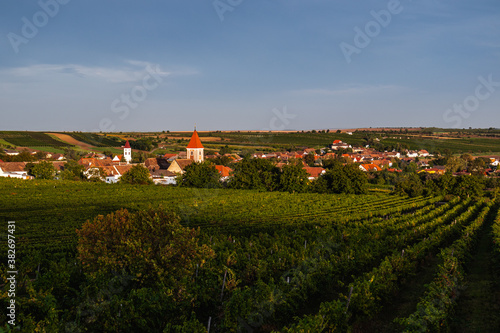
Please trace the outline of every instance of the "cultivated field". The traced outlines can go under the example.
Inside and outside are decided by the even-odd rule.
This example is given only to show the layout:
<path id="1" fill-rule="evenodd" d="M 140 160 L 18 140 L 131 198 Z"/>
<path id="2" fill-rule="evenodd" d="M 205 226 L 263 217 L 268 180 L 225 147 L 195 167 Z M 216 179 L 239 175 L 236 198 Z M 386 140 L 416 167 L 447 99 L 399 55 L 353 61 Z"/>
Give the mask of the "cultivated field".
<path id="1" fill-rule="evenodd" d="M 87 220 L 125 208 L 132 212 L 160 206 L 179 215 L 183 226 L 200 229 L 199 242 L 213 249 L 215 257 L 195 269 L 195 303 L 179 305 L 179 312 L 194 314 L 190 318 L 206 327 L 210 320 L 211 332 L 235 332 L 243 330 L 297 332 L 408 332 L 450 329 L 459 323 L 470 332 L 495 332 L 499 327 L 499 291 L 493 258 L 500 258 L 499 204 L 486 199 L 454 198 L 445 202 L 442 197 L 414 198 L 385 195 L 338 195 L 298 194 L 228 190 L 202 190 L 172 187 L 112 185 L 92 183 L 48 181 L 21 181 L 0 179 L 0 219 L 4 226 L 9 220 L 16 223 L 17 254 L 20 268 L 18 301 L 21 307 L 20 325 L 26 329 L 37 326 L 46 328 L 65 326 L 92 329 L 96 319 L 113 321 L 105 312 L 121 294 L 99 300 L 93 298 L 91 310 L 81 311 L 82 307 L 89 307 L 89 300 L 81 291 L 90 286 L 76 257 L 76 232 Z M 162 331 L 165 324 L 146 321 L 139 328 L 151 332 Z M 474 268 L 480 277 L 467 275 L 479 258 L 486 258 L 482 265 Z M 475 313 L 463 311 L 475 299 Z M 465 286 L 479 287 L 480 292 L 471 293 Z M 453 313 L 467 312 L 468 317 L 456 318 Z M 2 252 L 7 253 L 6 244 L 2 242 Z"/>

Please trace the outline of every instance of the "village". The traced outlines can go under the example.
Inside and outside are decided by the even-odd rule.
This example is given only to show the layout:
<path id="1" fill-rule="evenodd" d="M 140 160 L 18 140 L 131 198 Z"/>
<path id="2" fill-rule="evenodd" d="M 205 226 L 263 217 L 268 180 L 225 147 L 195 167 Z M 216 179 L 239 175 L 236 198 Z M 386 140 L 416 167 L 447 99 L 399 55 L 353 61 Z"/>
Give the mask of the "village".
<path id="1" fill-rule="evenodd" d="M 334 140 L 331 144 L 320 149 L 308 148 L 296 151 L 274 152 L 256 152 L 251 154 L 251 158 L 272 160 L 279 168 L 293 160 L 300 160 L 311 181 L 316 179 L 325 172 L 324 164 L 326 160 L 336 159 L 345 164 L 356 164 L 363 172 L 372 173 L 384 171 L 395 173 L 402 173 L 402 165 L 408 165 L 413 162 L 416 167 L 415 172 L 442 175 L 449 171 L 455 176 L 472 174 L 470 172 L 459 167 L 452 170 L 445 165 L 436 165 L 434 156 L 425 150 L 413 151 L 412 150 L 381 152 L 369 147 L 354 146 L 340 140 Z M 84 176 L 88 178 L 96 178 L 109 184 L 117 183 L 121 177 L 135 165 L 142 165 L 149 170 L 150 177 L 155 184 L 166 185 L 175 185 L 178 176 L 183 174 L 187 166 L 191 164 L 206 161 L 212 161 L 220 175 L 221 181 L 229 181 L 233 171 L 229 166 L 216 163 L 222 158 L 236 164 L 244 158 L 236 153 L 205 155 L 204 147 L 195 128 L 185 151 L 176 153 L 159 155 L 155 158 L 149 157 L 142 163 L 133 163 L 133 152 L 128 139 L 122 148 L 124 154 L 111 156 L 100 153 L 90 153 L 80 158 L 77 163 L 84 168 Z M 16 150 L 4 149 L 5 155 L 13 157 L 22 154 L 31 154 L 42 160 L 51 162 L 56 172 L 54 177 L 58 180 L 58 174 L 65 170 L 68 161 L 63 154 L 44 153 L 34 150 L 21 152 Z M 36 163 L 40 161 L 28 162 L 9 162 L 0 160 L 0 177 L 16 178 L 29 180 L 34 178 L 27 170 L 28 163 Z M 496 156 L 483 158 L 484 163 L 480 173 L 497 177 L 499 173 L 498 166 L 500 158 Z M 470 156 L 471 161 L 475 157 Z"/>

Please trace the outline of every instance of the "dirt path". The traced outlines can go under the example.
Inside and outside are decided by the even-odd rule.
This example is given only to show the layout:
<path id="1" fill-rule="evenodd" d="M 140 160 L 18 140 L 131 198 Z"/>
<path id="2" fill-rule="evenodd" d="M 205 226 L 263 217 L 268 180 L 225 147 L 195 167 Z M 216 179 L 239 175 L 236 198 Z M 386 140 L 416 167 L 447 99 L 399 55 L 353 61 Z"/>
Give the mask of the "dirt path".
<path id="1" fill-rule="evenodd" d="M 89 149 L 94 148 L 92 145 L 79 141 L 75 139 L 69 135 L 60 133 L 47 133 L 47 134 L 55 136 L 61 140 L 68 143 L 79 147 L 83 149 Z"/>
<path id="2" fill-rule="evenodd" d="M 491 223 L 489 223 L 483 232 L 469 265 L 467 267 L 467 283 L 466 288 L 460 296 L 454 318 L 452 321 L 452 332 L 468 333 L 469 332 L 479 332 L 483 333 L 491 332 L 500 333 L 500 286 L 499 275 L 494 262 L 493 245 L 491 235 Z M 491 210 L 496 213 L 498 208 Z"/>

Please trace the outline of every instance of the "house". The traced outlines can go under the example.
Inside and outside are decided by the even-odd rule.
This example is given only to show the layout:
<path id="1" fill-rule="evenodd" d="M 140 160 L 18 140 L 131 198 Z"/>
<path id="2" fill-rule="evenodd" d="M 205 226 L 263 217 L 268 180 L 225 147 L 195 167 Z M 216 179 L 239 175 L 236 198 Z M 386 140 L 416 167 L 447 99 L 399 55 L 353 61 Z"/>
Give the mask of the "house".
<path id="1" fill-rule="evenodd" d="M 415 158 L 419 156 L 418 152 L 414 151 L 408 151 L 407 153 L 407 157 L 411 158 Z"/>
<path id="2" fill-rule="evenodd" d="M 429 152 L 425 150 L 419 150 L 418 152 L 418 156 L 421 157 L 426 157 L 430 156 Z"/>
<path id="3" fill-rule="evenodd" d="M 53 156 L 52 154 L 52 159 L 58 161 L 66 160 L 65 159 L 65 158 L 63 154 L 54 154 Z"/>
<path id="4" fill-rule="evenodd" d="M 150 171 L 150 174 L 152 178 L 154 183 L 158 185 L 175 185 L 178 174 L 162 169 L 161 169 L 154 171 Z"/>
<path id="5" fill-rule="evenodd" d="M 97 174 L 99 168 L 103 169 L 105 179 L 101 179 L 110 184 L 118 182 L 121 176 L 128 171 L 134 166 L 130 165 L 110 165 L 108 166 L 102 166 L 98 167 L 96 166 L 92 166 L 88 168 L 84 171 L 84 175 L 88 178 L 92 177 L 92 176 Z"/>
<path id="6" fill-rule="evenodd" d="M 221 180 L 224 181 L 228 179 L 230 177 L 233 170 L 231 168 L 221 165 L 216 165 L 215 167 L 216 169 L 219 173 L 221 177 Z"/>
<path id="7" fill-rule="evenodd" d="M 360 164 L 359 168 L 363 171 L 367 172 L 372 171 L 382 171 L 382 168 L 374 164 Z"/>
<path id="8" fill-rule="evenodd" d="M 18 151 L 12 150 L 4 149 L 5 154 L 9 156 L 16 156 L 20 154 Z"/>
<path id="9" fill-rule="evenodd" d="M 114 162 L 120 162 L 122 160 L 123 156 L 124 155 L 115 155 L 112 160 Z"/>
<path id="10" fill-rule="evenodd" d="M 170 162 L 177 158 L 178 156 L 178 154 L 164 154 L 163 158 L 168 161 Z"/>
<path id="11" fill-rule="evenodd" d="M 308 179 L 311 180 L 317 179 L 320 175 L 324 174 L 326 171 L 324 168 L 320 167 L 310 167 L 306 166 L 308 167 L 303 167 L 303 168 L 309 175 Z"/>
<path id="12" fill-rule="evenodd" d="M 175 159 L 170 165 L 167 170 L 173 173 L 179 174 L 183 174 L 186 167 L 196 161 L 193 160 L 195 159 Z"/>
<path id="13" fill-rule="evenodd" d="M 1 162 L 0 165 L 0 177 L 14 178 L 25 179 L 32 179 L 33 177 L 28 175 L 27 171 L 25 171 L 26 163 L 24 162 Z"/>
<path id="14" fill-rule="evenodd" d="M 352 146 L 348 144 L 343 142 L 340 140 L 334 140 L 330 147 L 332 150 L 345 149 L 352 148 Z"/>

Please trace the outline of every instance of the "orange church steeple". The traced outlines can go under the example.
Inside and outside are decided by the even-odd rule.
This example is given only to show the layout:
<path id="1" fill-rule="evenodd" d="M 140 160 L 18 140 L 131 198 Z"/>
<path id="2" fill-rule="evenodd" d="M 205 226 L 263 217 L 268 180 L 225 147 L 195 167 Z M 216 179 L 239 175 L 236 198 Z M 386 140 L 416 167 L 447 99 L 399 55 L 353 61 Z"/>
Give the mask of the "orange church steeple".
<path id="1" fill-rule="evenodd" d="M 194 160 L 196 162 L 202 162 L 204 159 L 204 149 L 195 126 L 195 128 L 193 134 L 187 147 L 187 158 L 190 159 Z"/>

